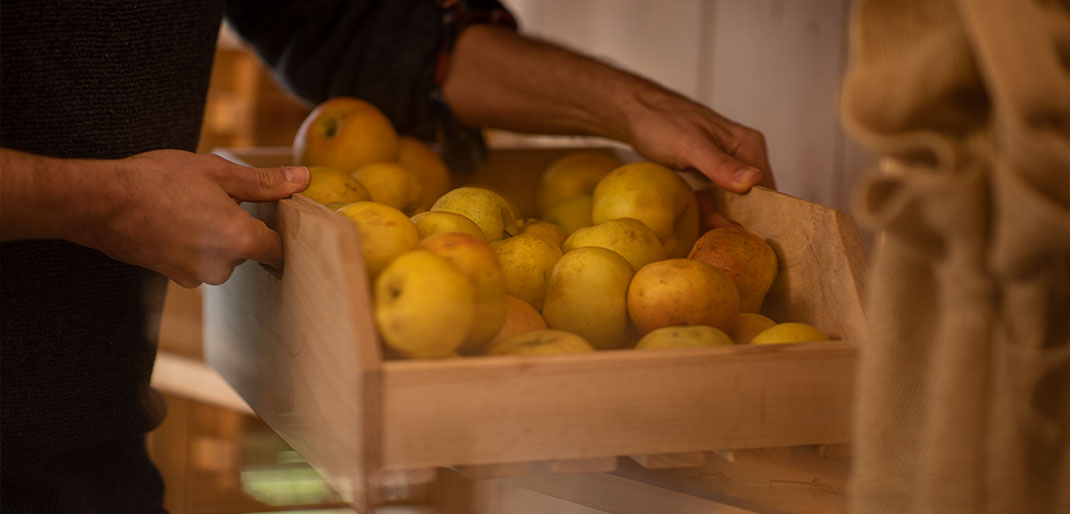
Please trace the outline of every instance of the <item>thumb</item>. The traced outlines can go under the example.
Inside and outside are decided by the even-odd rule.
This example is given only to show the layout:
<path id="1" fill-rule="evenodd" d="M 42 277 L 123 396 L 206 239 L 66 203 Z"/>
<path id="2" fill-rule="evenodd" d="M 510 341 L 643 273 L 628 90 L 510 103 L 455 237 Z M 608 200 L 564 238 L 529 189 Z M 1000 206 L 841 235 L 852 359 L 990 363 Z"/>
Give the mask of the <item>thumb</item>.
<path id="1" fill-rule="evenodd" d="M 261 202 L 268 202 L 281 199 L 306 189 L 310 180 L 309 170 L 304 166 L 292 167 L 256 168 L 234 165 L 225 170 L 218 179 L 221 186 L 230 196 L 240 201 Z"/>
<path id="2" fill-rule="evenodd" d="M 708 177 L 721 188 L 738 193 L 746 192 L 753 186 L 762 182 L 764 173 L 756 167 L 745 163 L 726 153 L 713 149 L 709 149 L 698 157 L 693 164 L 695 168 Z"/>

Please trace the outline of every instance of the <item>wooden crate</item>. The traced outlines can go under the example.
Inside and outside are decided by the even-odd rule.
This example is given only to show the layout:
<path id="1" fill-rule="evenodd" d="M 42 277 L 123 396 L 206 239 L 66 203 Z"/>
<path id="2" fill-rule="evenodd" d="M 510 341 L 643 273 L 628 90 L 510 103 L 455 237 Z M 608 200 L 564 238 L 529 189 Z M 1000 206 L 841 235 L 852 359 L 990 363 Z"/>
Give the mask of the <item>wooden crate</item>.
<path id="1" fill-rule="evenodd" d="M 274 274 L 253 261 L 239 266 L 226 284 L 205 290 L 205 356 L 263 419 L 316 468 L 341 495 L 362 513 L 396 485 L 425 477 L 435 467 L 459 467 L 475 476 L 516 473 L 520 462 L 553 461 L 559 471 L 604 470 L 614 468 L 617 456 L 632 456 L 653 466 L 692 465 L 706 451 L 848 442 L 855 355 L 864 324 L 860 300 L 864 257 L 853 220 L 848 215 L 760 187 L 746 195 L 715 193 L 722 212 L 771 242 L 780 257 L 781 271 L 762 309 L 775 320 L 809 322 L 830 334 L 835 341 L 789 345 L 720 347 L 647 352 L 624 350 L 539 357 L 498 356 L 426 361 L 385 361 L 374 328 L 357 235 L 345 218 L 301 196 L 273 204 L 245 204 L 249 211 L 280 231 L 285 245 L 285 270 Z M 539 173 L 553 159 L 572 149 L 504 149 L 492 152 L 484 169 L 457 182 L 486 184 L 508 196 L 522 213 L 531 213 Z M 261 149 L 226 155 L 253 165 L 287 164 L 288 149 Z"/>

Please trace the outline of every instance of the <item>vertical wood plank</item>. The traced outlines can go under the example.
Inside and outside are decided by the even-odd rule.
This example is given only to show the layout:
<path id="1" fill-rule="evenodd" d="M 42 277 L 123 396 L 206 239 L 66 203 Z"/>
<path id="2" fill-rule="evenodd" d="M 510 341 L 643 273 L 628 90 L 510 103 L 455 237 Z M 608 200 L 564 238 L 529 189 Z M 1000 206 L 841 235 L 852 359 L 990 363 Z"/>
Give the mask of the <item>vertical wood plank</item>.
<path id="1" fill-rule="evenodd" d="M 847 0 L 757 0 L 745 2 L 716 0 L 712 17 L 713 59 L 710 96 L 700 100 L 727 116 L 762 131 L 766 135 L 772 167 L 777 175 L 778 187 L 789 194 L 841 209 L 847 208 L 839 191 L 844 180 L 841 153 L 844 135 L 839 122 L 838 103 L 840 84 L 846 65 L 846 28 Z"/>
<path id="2" fill-rule="evenodd" d="M 522 31 L 557 42 L 650 78 L 689 97 L 696 97 L 699 77 L 698 70 L 694 65 L 703 51 L 699 40 L 701 23 L 699 15 L 705 2 L 701 0 L 674 0 L 670 2 L 652 2 L 648 0 L 587 0 L 580 2 L 569 0 L 511 0 L 506 2 L 518 16 Z"/>
<path id="3" fill-rule="evenodd" d="M 147 436 L 147 446 L 150 456 L 160 472 L 165 484 L 164 499 L 164 507 L 172 514 L 185 514 L 188 510 L 187 501 L 188 495 L 189 457 L 188 453 L 190 426 L 189 410 L 191 401 L 184 398 L 166 397 L 168 413 L 162 424 Z"/>

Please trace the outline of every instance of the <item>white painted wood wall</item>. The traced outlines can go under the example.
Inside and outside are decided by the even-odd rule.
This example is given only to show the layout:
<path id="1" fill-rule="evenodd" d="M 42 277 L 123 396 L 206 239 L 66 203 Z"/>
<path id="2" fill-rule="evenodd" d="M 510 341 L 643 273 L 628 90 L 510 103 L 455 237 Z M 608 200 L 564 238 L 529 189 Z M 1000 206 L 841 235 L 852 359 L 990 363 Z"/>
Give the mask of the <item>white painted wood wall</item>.
<path id="1" fill-rule="evenodd" d="M 838 110 L 840 84 L 847 62 L 846 34 L 850 0 L 504 0 L 519 19 L 522 31 L 548 39 L 646 76 L 704 104 L 734 120 L 762 131 L 767 137 L 771 162 L 781 191 L 843 210 L 850 210 L 850 187 L 873 160 L 849 140 L 840 126 Z"/>

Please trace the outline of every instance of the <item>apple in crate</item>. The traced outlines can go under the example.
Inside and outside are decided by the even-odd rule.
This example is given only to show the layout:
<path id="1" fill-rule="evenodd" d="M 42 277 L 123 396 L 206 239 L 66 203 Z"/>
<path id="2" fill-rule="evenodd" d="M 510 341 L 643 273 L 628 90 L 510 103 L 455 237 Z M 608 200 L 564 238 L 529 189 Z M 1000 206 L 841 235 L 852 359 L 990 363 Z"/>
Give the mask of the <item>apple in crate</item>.
<path id="1" fill-rule="evenodd" d="M 567 154 L 557 159 L 548 166 L 540 176 L 539 186 L 536 194 L 539 215 L 544 215 L 552 208 L 562 202 L 576 196 L 592 194 L 597 183 L 608 173 L 623 164 L 619 159 L 607 151 L 595 150 L 579 150 Z"/>
<path id="2" fill-rule="evenodd" d="M 724 330 L 730 330 L 739 309 L 739 295 L 734 284 L 726 274 L 713 266 L 701 261 L 679 258 L 660 261 L 646 265 L 636 273 L 628 288 L 627 297 L 628 311 L 632 320 L 641 333 L 646 334 L 658 328 L 682 325 L 708 325 Z"/>
<path id="3" fill-rule="evenodd" d="M 390 263 L 375 282 L 374 301 L 374 316 L 380 335 L 387 346 L 406 358 L 440 358 L 452 355 L 467 338 L 476 320 L 476 288 L 467 277 L 447 260 L 425 249 L 415 249 L 402 254 Z"/>
<path id="4" fill-rule="evenodd" d="M 527 302 L 538 311 L 542 310 L 548 282 L 556 264 L 563 254 L 560 248 L 547 239 L 531 234 L 520 234 L 513 237 L 491 243 L 505 274 L 506 292 Z"/>
<path id="5" fill-rule="evenodd" d="M 684 179 L 668 168 L 651 162 L 638 162 L 622 166 L 612 171 L 599 182 L 593 193 L 592 220 L 595 225 L 608 220 L 627 217 L 636 219 L 648 226 L 660 240 L 668 257 L 685 257 L 698 237 L 699 223 L 699 213 L 696 195 Z"/>
<path id="6" fill-rule="evenodd" d="M 483 231 L 472 221 L 463 215 L 445 211 L 426 211 L 415 215 L 411 218 L 418 231 L 420 239 L 424 239 L 433 235 L 453 232 L 470 234 L 484 239 Z"/>
<path id="7" fill-rule="evenodd" d="M 626 344 L 634 332 L 628 317 L 627 297 L 629 284 L 634 274 L 631 264 L 619 254 L 601 247 L 584 247 L 567 252 L 555 266 L 547 289 L 542 313 L 549 327 L 577 334 L 598 349 L 616 348 Z"/>
<path id="8" fill-rule="evenodd" d="M 502 268 L 493 249 L 482 238 L 470 234 L 456 233 L 444 233 L 431 236 L 422 240 L 417 244 L 417 248 L 425 249 L 448 261 L 468 279 L 474 288 L 474 298 L 475 320 L 458 350 L 462 353 L 477 352 L 498 333 L 504 323 L 507 312 L 505 278 Z M 433 298 L 438 293 L 433 288 L 424 292 L 428 297 Z"/>
<path id="9" fill-rule="evenodd" d="M 724 332 L 714 327 L 703 325 L 694 325 L 690 326 L 679 326 L 665 327 L 654 330 L 642 337 L 635 349 L 643 350 L 673 348 L 685 348 L 734 345 L 732 339 Z"/>
<path id="10" fill-rule="evenodd" d="M 651 229 L 641 222 L 632 218 L 618 218 L 601 222 L 595 226 L 581 228 L 572 233 L 564 244 L 563 250 L 567 252 L 575 248 L 595 246 L 611 250 L 621 255 L 632 265 L 633 269 L 637 271 L 645 265 L 666 258 L 661 242 Z"/>
<path id="11" fill-rule="evenodd" d="M 759 236 L 740 227 L 723 227 L 707 231 L 696 241 L 688 257 L 704 261 L 724 271 L 735 283 L 740 295 L 740 312 L 759 313 L 764 299 L 778 272 L 779 266 L 778 259 L 772 247 Z"/>
<path id="12" fill-rule="evenodd" d="M 440 197 L 431 208 L 431 211 L 442 211 L 451 212 L 462 215 L 472 220 L 482 231 L 487 242 L 491 242 L 515 235 L 519 232 L 516 216 L 511 205 L 499 194 L 486 188 L 476 187 L 461 187 L 452 190 Z"/>
<path id="13" fill-rule="evenodd" d="M 373 105 L 361 99 L 349 97 L 337 97 L 322 102 L 308 115 L 296 133 L 293 146 L 295 163 L 312 166 L 326 166 L 351 171 L 368 163 L 395 160 L 398 152 L 398 134 L 389 119 Z"/>

